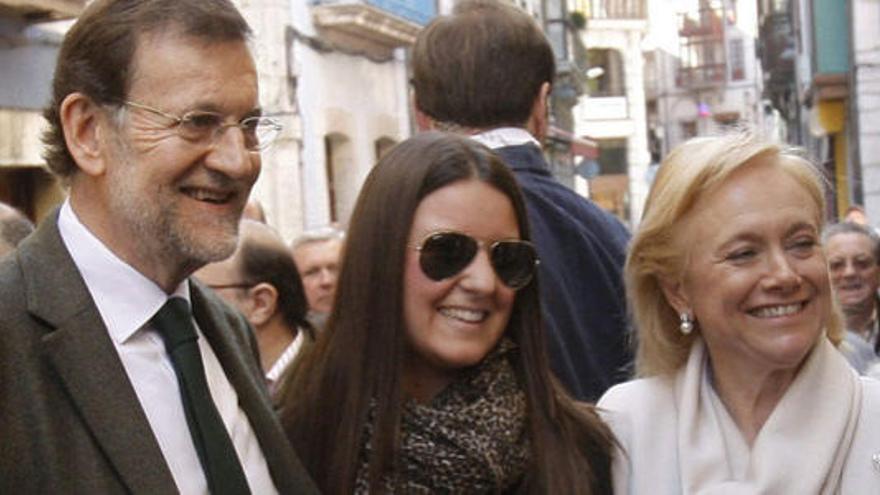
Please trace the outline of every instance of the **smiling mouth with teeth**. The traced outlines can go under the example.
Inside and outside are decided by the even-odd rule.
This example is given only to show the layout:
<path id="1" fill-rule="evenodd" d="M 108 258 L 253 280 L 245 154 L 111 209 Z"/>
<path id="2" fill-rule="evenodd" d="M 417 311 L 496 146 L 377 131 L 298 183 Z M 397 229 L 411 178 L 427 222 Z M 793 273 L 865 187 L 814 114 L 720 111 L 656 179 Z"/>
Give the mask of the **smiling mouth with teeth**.
<path id="1" fill-rule="evenodd" d="M 224 204 L 229 202 L 233 196 L 233 192 L 221 192 L 198 188 L 183 188 L 182 191 L 187 195 L 195 200 L 215 204 Z"/>
<path id="2" fill-rule="evenodd" d="M 836 290 L 854 291 L 863 289 L 863 284 L 859 283 L 855 284 L 839 285 Z"/>
<path id="3" fill-rule="evenodd" d="M 486 319 L 488 315 L 488 311 L 466 309 L 462 308 L 442 308 L 438 311 L 443 315 L 447 317 L 469 323 L 478 323 Z"/>
<path id="4" fill-rule="evenodd" d="M 753 316 L 761 318 L 771 318 L 791 315 L 799 312 L 806 306 L 807 302 L 800 302 L 786 305 L 767 306 L 750 310 L 749 313 Z"/>

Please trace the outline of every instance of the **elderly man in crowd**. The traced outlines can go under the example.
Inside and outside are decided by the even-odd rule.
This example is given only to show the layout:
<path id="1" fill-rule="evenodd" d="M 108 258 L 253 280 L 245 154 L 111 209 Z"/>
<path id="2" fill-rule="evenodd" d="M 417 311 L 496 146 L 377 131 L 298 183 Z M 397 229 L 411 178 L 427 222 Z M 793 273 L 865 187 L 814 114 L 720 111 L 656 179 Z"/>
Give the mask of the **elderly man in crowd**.
<path id="1" fill-rule="evenodd" d="M 334 300 L 344 236 L 342 231 L 332 227 L 327 227 L 306 232 L 293 241 L 292 248 L 293 256 L 304 286 L 310 310 L 309 319 L 317 329 L 321 329 L 332 308 Z"/>
<path id="2" fill-rule="evenodd" d="M 580 400 L 595 400 L 611 385 L 627 377 L 631 359 L 622 275 L 628 232 L 618 220 L 552 178 L 540 146 L 549 128 L 549 99 L 555 72 L 553 51 L 540 28 L 528 14 L 505 1 L 471 0 L 457 4 L 451 16 L 436 18 L 427 28 L 421 31 L 413 49 L 413 79 L 417 120 L 421 129 L 437 129 L 464 133 L 495 150 L 513 171 L 526 199 L 532 236 L 540 256 L 539 279 L 552 368 L 572 393 Z"/>
<path id="3" fill-rule="evenodd" d="M 18 210 L 11 206 L 4 203 L 0 202 L 0 257 L 14 251 L 18 244 L 34 230 L 34 224 Z"/>
<path id="4" fill-rule="evenodd" d="M 290 252 L 278 233 L 269 226 L 253 220 L 243 220 L 240 227 L 240 240 L 235 253 L 225 260 L 207 265 L 194 273 L 198 279 L 216 291 L 226 301 L 241 312 L 253 327 L 259 348 L 262 367 L 268 384 L 273 391 L 281 375 L 296 355 L 306 339 L 311 343 L 314 339 L 313 329 L 306 318 L 308 308 L 301 280 Z"/>
<path id="5" fill-rule="evenodd" d="M 189 276 L 202 265 L 225 258 L 235 250 L 240 214 L 260 168 L 259 150 L 271 141 L 279 125 L 261 116 L 255 66 L 248 44 L 250 28 L 229 0 L 98 0 L 91 2 L 66 36 L 58 57 L 51 104 L 47 109 L 47 163 L 69 185 L 70 197 L 0 267 L 0 493 L 312 493 L 314 488 L 276 421 L 255 355 L 253 337 L 245 320 Z"/>
<path id="6" fill-rule="evenodd" d="M 823 236 L 831 279 L 836 298 L 844 314 L 847 331 L 840 348 L 855 369 L 863 374 L 876 359 L 880 346 L 878 336 L 878 296 L 877 291 L 880 284 L 880 239 L 871 227 L 849 222 L 844 222 L 828 227 Z"/>

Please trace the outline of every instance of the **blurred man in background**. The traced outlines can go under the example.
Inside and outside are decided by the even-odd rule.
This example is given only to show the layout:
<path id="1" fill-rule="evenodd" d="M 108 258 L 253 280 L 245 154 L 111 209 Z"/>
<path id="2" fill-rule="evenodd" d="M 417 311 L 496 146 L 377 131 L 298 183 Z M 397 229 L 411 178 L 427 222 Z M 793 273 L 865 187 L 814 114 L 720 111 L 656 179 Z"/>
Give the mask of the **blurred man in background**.
<path id="1" fill-rule="evenodd" d="M 327 227 L 306 232 L 295 240 L 292 245 L 293 256 L 303 282 L 310 311 L 309 319 L 318 329 L 322 328 L 327 316 L 332 309 L 342 252 L 344 234 L 341 230 L 331 227 Z"/>
<path id="2" fill-rule="evenodd" d="M 831 280 L 838 303 L 844 314 L 847 332 L 840 349 L 858 372 L 864 373 L 870 364 L 875 361 L 880 350 L 880 329 L 877 312 L 880 307 L 877 291 L 880 286 L 880 241 L 875 231 L 868 226 L 849 222 L 830 225 L 824 233 L 823 237 Z"/>
<path id="3" fill-rule="evenodd" d="M 233 255 L 225 260 L 207 265 L 196 272 L 196 277 L 219 294 L 225 300 L 245 316 L 254 329 L 260 353 L 262 367 L 270 388 L 273 392 L 280 377 L 301 348 L 304 341 L 312 342 L 314 338 L 313 328 L 306 318 L 308 307 L 301 280 L 290 252 L 278 233 L 270 227 L 262 223 L 246 219 L 241 222 L 239 244 Z"/>

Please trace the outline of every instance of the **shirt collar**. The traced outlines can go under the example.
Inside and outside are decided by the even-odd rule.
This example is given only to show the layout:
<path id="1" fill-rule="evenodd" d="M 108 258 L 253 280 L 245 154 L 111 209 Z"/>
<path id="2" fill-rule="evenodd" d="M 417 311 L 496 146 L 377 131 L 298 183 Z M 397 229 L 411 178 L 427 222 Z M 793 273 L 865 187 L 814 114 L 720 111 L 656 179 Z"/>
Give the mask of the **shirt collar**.
<path id="1" fill-rule="evenodd" d="M 61 237 L 74 262 L 82 276 L 96 306 L 111 337 L 118 344 L 125 343 L 139 329 L 146 325 L 149 321 L 171 296 L 182 297 L 190 304 L 189 281 L 185 280 L 178 285 L 173 294 L 168 295 L 156 284 L 117 256 L 102 242 L 78 219 L 68 199 L 64 203 L 59 214 L 58 225 Z"/>
<path id="2" fill-rule="evenodd" d="M 510 146 L 517 146 L 527 144 L 533 144 L 540 149 L 540 144 L 534 136 L 526 130 L 522 128 L 512 127 L 502 127 L 468 136 L 491 149 L 495 149 Z"/>

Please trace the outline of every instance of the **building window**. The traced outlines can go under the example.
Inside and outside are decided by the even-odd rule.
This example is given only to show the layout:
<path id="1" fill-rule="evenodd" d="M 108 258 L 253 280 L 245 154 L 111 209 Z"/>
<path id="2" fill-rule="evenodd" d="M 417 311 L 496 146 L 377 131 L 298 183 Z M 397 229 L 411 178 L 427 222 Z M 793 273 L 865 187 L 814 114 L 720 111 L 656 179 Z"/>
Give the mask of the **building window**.
<path id="1" fill-rule="evenodd" d="M 396 145 L 396 141 L 388 137 L 382 137 L 374 141 L 374 147 L 375 159 L 377 162 L 382 159 L 385 154 L 393 147 Z"/>
<path id="2" fill-rule="evenodd" d="M 619 51 L 610 49 L 589 49 L 587 53 L 588 81 L 588 95 L 596 97 L 625 96 L 625 88 L 623 58 Z"/>
<path id="3" fill-rule="evenodd" d="M 599 141 L 599 154 L 598 161 L 600 165 L 600 173 L 603 175 L 620 174 L 627 174 L 628 169 L 627 150 L 627 139 L 606 139 Z"/>
<path id="4" fill-rule="evenodd" d="M 744 80 L 745 78 L 744 49 L 744 44 L 742 39 L 731 39 L 729 45 L 729 59 L 731 75 L 730 76 L 731 80 L 735 81 Z"/>
<path id="5" fill-rule="evenodd" d="M 697 125 L 696 121 L 684 121 L 680 123 L 682 141 L 696 136 L 697 134 Z"/>

